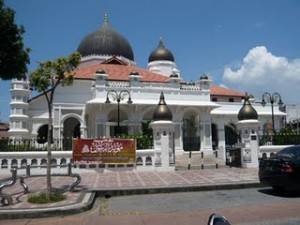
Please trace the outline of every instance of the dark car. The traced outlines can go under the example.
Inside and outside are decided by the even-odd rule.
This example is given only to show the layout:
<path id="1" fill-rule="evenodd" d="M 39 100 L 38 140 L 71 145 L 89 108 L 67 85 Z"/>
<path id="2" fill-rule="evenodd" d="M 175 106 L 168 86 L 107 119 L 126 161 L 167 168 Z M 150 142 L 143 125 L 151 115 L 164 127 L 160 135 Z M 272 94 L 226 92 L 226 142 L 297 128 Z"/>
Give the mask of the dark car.
<path id="1" fill-rule="evenodd" d="M 261 183 L 267 185 L 272 186 L 274 190 L 282 191 L 288 189 L 300 189 L 300 145 L 295 146 L 286 147 L 271 157 L 266 159 L 262 159 L 259 164 L 259 178 Z"/>

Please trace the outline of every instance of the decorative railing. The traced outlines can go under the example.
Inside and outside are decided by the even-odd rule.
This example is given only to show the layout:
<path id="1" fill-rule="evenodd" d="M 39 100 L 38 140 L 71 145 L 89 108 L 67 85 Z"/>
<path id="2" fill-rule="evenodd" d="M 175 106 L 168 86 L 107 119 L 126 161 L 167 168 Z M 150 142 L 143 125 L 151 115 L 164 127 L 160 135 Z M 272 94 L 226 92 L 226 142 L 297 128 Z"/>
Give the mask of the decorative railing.
<path id="1" fill-rule="evenodd" d="M 168 86 L 167 83 L 163 83 L 159 82 L 155 83 L 151 82 L 141 82 L 141 85 L 137 88 L 149 89 L 153 90 L 158 89 L 177 89 L 191 91 L 195 91 L 200 92 L 198 91 L 203 91 L 202 88 L 194 83 L 179 84 L 179 85 L 175 87 L 170 82 Z M 120 88 L 127 88 L 131 87 L 129 81 L 109 81 L 109 87 Z"/>
<path id="2" fill-rule="evenodd" d="M 25 151 L 46 151 L 47 149 L 47 140 L 45 139 L 15 139 L 4 138 L 0 139 L 0 152 L 4 152 Z M 137 144 L 137 148 L 138 150 L 145 149 L 152 149 L 153 147 L 153 140 L 152 136 L 150 136 L 139 134 L 134 134 L 132 135 L 120 135 L 120 138 L 132 138 L 136 139 Z M 62 139 L 52 139 L 51 148 L 52 151 L 65 151 L 72 150 L 72 144 L 73 138 L 66 138 Z"/>
<path id="3" fill-rule="evenodd" d="M 202 90 L 201 87 L 194 84 L 182 84 L 181 86 L 180 84 L 180 89 L 183 90 L 200 91 Z"/>
<path id="4" fill-rule="evenodd" d="M 110 87 L 119 88 L 126 88 L 130 87 L 130 83 L 125 81 L 109 81 L 109 85 Z"/>
<path id="5" fill-rule="evenodd" d="M 38 167 L 43 167 L 47 165 L 47 142 L 43 139 L 10 139 L 6 138 L 4 139 L 0 139 L 0 170 L 23 167 L 27 165 Z M 81 168 L 98 168 L 103 169 L 110 168 L 108 169 L 129 167 L 131 168 L 136 166 L 139 167 L 144 166 L 148 167 L 155 166 L 154 154 L 152 137 L 148 137 L 140 135 L 130 137 L 136 139 L 138 148 L 136 152 L 136 164 L 132 165 L 114 164 L 78 164 L 74 167 Z M 67 165 L 68 163 L 72 163 L 72 139 L 53 139 L 51 146 L 52 153 L 51 166 L 54 167 L 59 167 Z"/>
<path id="6" fill-rule="evenodd" d="M 47 149 L 47 143 L 45 139 L 10 139 L 6 138 L 4 139 L 0 139 L 0 152 L 22 151 L 46 151 Z M 64 139 L 53 139 L 52 142 L 52 150 L 56 151 L 59 150 L 63 150 L 63 145 L 59 143 L 64 143 Z M 70 145 L 68 150 L 71 150 L 72 145 Z M 70 144 L 72 143 L 72 139 L 70 139 Z"/>
<path id="7" fill-rule="evenodd" d="M 44 168 L 47 164 L 47 151 L 24 151 L 20 152 L 14 151 L 16 152 L 0 152 L 0 170 L 9 170 L 13 168 L 24 168 L 28 165 L 32 166 L 36 168 Z M 136 150 L 137 157 L 136 164 L 129 165 L 119 164 L 97 164 L 93 163 L 89 164 L 79 163 L 81 164 L 75 164 L 74 167 L 79 169 L 84 168 L 88 169 L 91 168 L 96 169 L 94 168 L 103 169 L 112 169 L 131 168 L 136 166 L 139 167 L 155 167 L 154 151 L 152 148 L 147 150 Z M 51 168 L 59 168 L 73 162 L 72 161 L 72 151 L 52 151 Z"/>
<path id="8" fill-rule="evenodd" d="M 277 133 L 273 135 L 262 135 L 260 138 L 260 145 L 295 145 L 300 144 L 300 133 L 296 132 L 292 133 Z"/>

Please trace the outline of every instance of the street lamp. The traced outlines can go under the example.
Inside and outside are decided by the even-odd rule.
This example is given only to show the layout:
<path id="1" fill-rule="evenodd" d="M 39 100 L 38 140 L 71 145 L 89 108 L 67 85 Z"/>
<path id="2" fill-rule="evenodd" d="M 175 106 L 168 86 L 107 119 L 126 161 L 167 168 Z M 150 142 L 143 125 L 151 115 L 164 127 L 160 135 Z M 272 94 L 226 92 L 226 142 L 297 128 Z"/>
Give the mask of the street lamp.
<path id="1" fill-rule="evenodd" d="M 106 99 L 105 103 L 108 104 L 112 102 L 109 99 L 111 93 L 113 96 L 113 100 L 117 101 L 117 134 L 121 133 L 120 132 L 120 102 L 126 97 L 128 97 L 127 103 L 130 104 L 134 103 L 132 102 L 130 92 L 126 90 L 121 90 L 123 91 L 118 92 L 114 90 L 109 90 L 107 93 Z"/>
<path id="2" fill-rule="evenodd" d="M 262 101 L 261 103 L 264 107 L 268 101 L 269 102 L 271 103 L 272 115 L 272 125 L 273 135 L 275 134 L 274 117 L 274 103 L 277 103 L 280 108 L 283 104 L 280 94 L 276 92 L 271 95 L 270 93 L 266 92 L 262 95 Z"/>

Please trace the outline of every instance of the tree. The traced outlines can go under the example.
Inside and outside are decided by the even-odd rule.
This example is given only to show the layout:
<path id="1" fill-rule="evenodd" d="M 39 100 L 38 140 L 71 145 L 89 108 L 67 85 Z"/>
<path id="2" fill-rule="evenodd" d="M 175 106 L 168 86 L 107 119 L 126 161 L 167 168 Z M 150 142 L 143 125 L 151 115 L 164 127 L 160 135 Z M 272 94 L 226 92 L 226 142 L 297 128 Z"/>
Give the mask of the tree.
<path id="1" fill-rule="evenodd" d="M 27 66 L 30 62 L 29 54 L 30 50 L 29 48 L 24 48 L 23 39 L 23 35 L 25 32 L 24 26 L 19 26 L 15 24 L 15 11 L 8 7 L 4 6 L 4 0 L 0 0 L 0 77 L 4 80 L 9 80 L 14 78 L 18 78 L 27 72 Z"/>
<path id="2" fill-rule="evenodd" d="M 52 107 L 54 95 L 56 89 L 59 85 L 66 86 L 72 85 L 74 76 L 76 71 L 75 70 L 80 62 L 81 56 L 78 52 L 76 52 L 67 57 L 61 57 L 56 59 L 52 61 L 47 61 L 39 64 L 39 68 L 30 73 L 29 77 L 30 81 L 30 86 L 35 90 L 43 93 L 47 101 L 49 117 L 48 123 L 47 146 L 47 188 L 46 195 L 48 200 L 50 200 L 51 193 L 52 189 L 51 178 L 51 158 L 52 160 L 51 151 L 52 127 Z"/>

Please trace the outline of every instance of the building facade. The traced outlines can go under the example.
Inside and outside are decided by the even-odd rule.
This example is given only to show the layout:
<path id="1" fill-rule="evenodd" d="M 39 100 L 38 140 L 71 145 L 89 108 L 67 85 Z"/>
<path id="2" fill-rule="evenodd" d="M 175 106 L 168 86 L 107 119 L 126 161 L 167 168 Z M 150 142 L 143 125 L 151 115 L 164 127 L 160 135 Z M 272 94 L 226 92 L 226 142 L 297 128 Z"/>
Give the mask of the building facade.
<path id="1" fill-rule="evenodd" d="M 66 150 L 70 147 L 71 138 L 83 138 L 112 137 L 119 133 L 137 134 L 143 132 L 143 126 L 151 121 L 153 113 L 157 105 L 157 100 L 162 92 L 173 115 L 172 121 L 174 125 L 174 145 L 177 155 L 190 150 L 211 152 L 215 149 L 225 149 L 227 145 L 233 145 L 237 139 L 237 132 L 236 125 L 238 121 L 237 115 L 242 106 L 245 94 L 212 84 L 212 80 L 204 74 L 196 78 L 196 82 L 186 82 L 182 79 L 181 72 L 177 67 L 174 55 L 165 47 L 162 39 L 159 40 L 158 47 L 149 54 L 147 69 L 139 68 L 134 61 L 134 54 L 130 44 L 124 37 L 112 28 L 106 16 L 100 28 L 83 38 L 76 50 L 82 54 L 82 60 L 76 72 L 73 85 L 66 87 L 59 86 L 56 90 L 53 105 L 53 138 L 63 140 L 58 144 Z M 12 80 L 11 90 L 11 103 L 10 128 L 9 132 L 10 138 L 15 139 L 25 138 L 45 140 L 48 124 L 48 108 L 44 95 L 30 96 L 30 89 L 28 80 L 24 77 L 17 80 Z M 268 105 L 264 107 L 252 100 L 252 104 L 258 113 L 259 127 L 259 132 L 263 133 L 269 129 L 266 125 L 271 123 L 271 109 Z M 275 128 L 279 130 L 281 118 L 286 115 L 274 106 Z"/>

